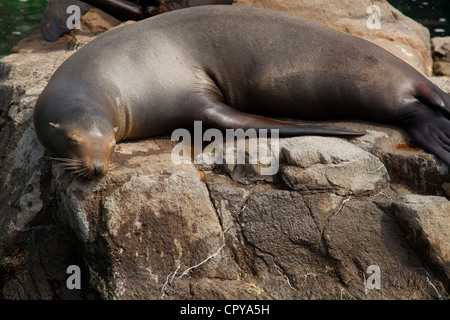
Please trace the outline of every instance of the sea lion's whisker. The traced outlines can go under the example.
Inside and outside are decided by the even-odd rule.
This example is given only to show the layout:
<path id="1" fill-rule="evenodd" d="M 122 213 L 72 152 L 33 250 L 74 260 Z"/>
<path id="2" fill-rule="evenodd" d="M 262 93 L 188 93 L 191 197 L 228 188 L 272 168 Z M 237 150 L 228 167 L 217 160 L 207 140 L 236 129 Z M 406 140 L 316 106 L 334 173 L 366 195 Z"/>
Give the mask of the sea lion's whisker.
<path id="1" fill-rule="evenodd" d="M 54 165 L 61 168 L 65 171 L 71 171 L 75 173 L 83 172 L 88 169 L 83 168 L 83 164 L 82 160 L 71 159 L 69 158 L 48 157 L 47 157 L 45 158 L 59 162 Z"/>
<path id="2" fill-rule="evenodd" d="M 52 157 L 48 157 L 48 159 L 53 160 L 59 161 L 62 162 L 80 162 L 80 160 L 73 159 L 67 158 L 62 158 Z"/>
<path id="3" fill-rule="evenodd" d="M 62 161 L 67 161 L 65 162 L 72 161 L 79 161 L 77 160 L 68 158 L 52 157 L 45 156 L 43 157 L 49 160 Z"/>
<path id="4" fill-rule="evenodd" d="M 55 164 L 55 166 L 62 167 L 70 167 L 77 168 L 81 166 L 77 163 L 71 163 L 62 162 Z"/>
<path id="5" fill-rule="evenodd" d="M 90 169 L 83 167 L 85 168 L 81 168 L 77 170 L 73 171 L 73 173 L 80 177 L 84 177 L 85 178 L 91 176 L 92 174 L 91 170 L 88 170 Z"/>
<path id="6" fill-rule="evenodd" d="M 59 163 L 55 165 L 61 168 L 65 171 L 74 170 L 76 170 L 80 168 L 80 166 L 79 164 L 63 163 Z"/>
<path id="7" fill-rule="evenodd" d="M 77 160 L 65 158 L 53 158 L 51 159 L 59 162 L 55 165 L 62 168 L 63 168 L 64 171 L 70 170 L 74 170 L 79 168 L 82 167 L 82 162 L 81 160 Z"/>
<path id="8" fill-rule="evenodd" d="M 85 177 L 85 171 L 81 171 L 83 172 L 76 173 L 77 178 L 78 177 L 82 177 L 81 178 Z"/>
<path id="9" fill-rule="evenodd" d="M 86 178 L 90 177 L 92 174 L 92 172 L 86 168 L 84 168 L 84 169 L 80 174 L 81 177 Z"/>
<path id="10" fill-rule="evenodd" d="M 77 168 L 65 168 L 62 170 L 67 171 L 75 172 L 73 171 Z"/>
<path id="11" fill-rule="evenodd" d="M 83 173 L 90 170 L 86 169 L 88 168 L 79 168 L 78 170 L 74 170 L 73 173 L 77 174 L 79 173 Z"/>
<path id="12" fill-rule="evenodd" d="M 81 163 L 61 163 L 61 165 L 68 167 L 72 167 L 77 168 L 81 167 Z"/>
<path id="13" fill-rule="evenodd" d="M 65 166 L 65 169 L 70 170 L 76 170 L 80 168 L 79 166 Z"/>

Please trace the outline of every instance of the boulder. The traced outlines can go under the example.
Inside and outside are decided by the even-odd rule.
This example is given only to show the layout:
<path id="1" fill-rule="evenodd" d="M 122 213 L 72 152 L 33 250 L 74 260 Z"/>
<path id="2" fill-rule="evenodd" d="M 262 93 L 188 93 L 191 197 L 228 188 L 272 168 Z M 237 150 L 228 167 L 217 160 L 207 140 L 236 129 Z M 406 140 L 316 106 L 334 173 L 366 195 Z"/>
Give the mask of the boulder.
<path id="1" fill-rule="evenodd" d="M 115 18 L 97 8 L 92 7 L 82 16 L 81 23 L 81 30 L 74 29 L 67 33 L 62 34 L 58 39 L 52 42 L 47 41 L 44 36 L 44 26 L 42 25 L 30 36 L 22 40 L 12 48 L 11 53 L 21 53 L 44 52 L 66 49 L 73 49 L 69 46 L 73 46 L 74 38 L 85 37 L 91 37 L 102 33 L 114 27 L 118 26 L 121 22 Z"/>
<path id="2" fill-rule="evenodd" d="M 331 191 L 341 195 L 351 194 L 358 195 L 386 188 L 389 182 L 387 170 L 379 159 L 351 143 L 339 138 L 315 137 L 301 137 L 282 140 L 281 149 L 289 165 L 283 168 L 281 173 L 284 180 L 291 189 L 302 191 Z"/>
<path id="3" fill-rule="evenodd" d="M 433 74 L 440 76 L 445 76 L 450 77 L 450 37 L 432 37 L 431 40 L 432 52 L 434 60 L 433 65 Z"/>
<path id="4" fill-rule="evenodd" d="M 407 238 L 414 248 L 420 252 L 422 257 L 432 266 L 435 271 L 440 273 L 447 285 L 450 283 L 450 240 L 450 220 L 448 216 L 450 211 L 450 202 L 444 197 L 414 195 L 407 195 L 401 203 L 396 204 L 396 214 L 401 225 L 407 233 Z"/>
<path id="5" fill-rule="evenodd" d="M 61 218 L 79 237 L 89 268 L 96 271 L 90 273 L 90 283 L 97 288 L 103 297 L 112 299 L 163 298 L 170 285 L 176 284 L 177 290 L 169 291 L 172 298 L 188 295 L 188 280 L 192 271 L 220 253 L 224 243 L 222 230 L 204 183 L 199 178 L 199 173 L 193 164 L 187 165 L 174 165 L 170 158 L 170 149 L 165 152 L 164 148 L 170 147 L 166 141 L 150 140 L 122 145 L 117 149 L 114 174 L 99 180 L 72 179 L 59 167 L 54 168 Z M 231 269 L 226 271 L 233 276 L 236 272 Z M 96 270 L 103 270 L 107 273 L 100 273 Z"/>

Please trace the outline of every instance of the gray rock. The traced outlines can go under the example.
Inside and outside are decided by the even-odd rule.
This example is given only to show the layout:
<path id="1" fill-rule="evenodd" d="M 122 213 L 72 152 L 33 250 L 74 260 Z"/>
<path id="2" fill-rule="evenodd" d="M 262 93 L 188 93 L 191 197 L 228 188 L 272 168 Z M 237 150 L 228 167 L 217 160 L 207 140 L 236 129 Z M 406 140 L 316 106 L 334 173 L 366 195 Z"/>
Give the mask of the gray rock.
<path id="1" fill-rule="evenodd" d="M 450 76 L 450 37 L 432 37 L 431 40 L 433 59 L 434 57 L 433 70 L 434 74 L 440 76 Z"/>
<path id="2" fill-rule="evenodd" d="M 387 187 L 388 183 L 388 174 L 382 162 L 377 158 L 371 154 L 342 139 L 337 138 L 319 137 L 298 137 L 294 138 L 286 139 L 281 142 L 281 151 L 286 159 L 288 164 L 282 171 L 283 180 L 294 190 L 310 191 L 312 190 L 325 191 L 334 191 L 340 194 L 352 194 L 357 195 L 382 189 Z"/>
<path id="3" fill-rule="evenodd" d="M 44 153 L 44 149 L 38 141 L 34 132 L 32 121 L 32 114 L 34 105 L 40 93 L 45 86 L 50 76 L 56 69 L 72 52 L 55 52 L 50 55 L 35 54 L 25 55 L 10 55 L 0 60 L 0 81 L 0 123 L 1 127 L 0 146 L 2 153 L 0 160 L 0 209 L 0 243 L 10 243 L 15 233 L 25 228 L 39 213 L 44 211 L 48 204 L 51 184 L 41 187 L 40 181 L 45 169 L 45 161 L 42 157 Z M 3 249 L 0 245 L 0 255 Z"/>
<path id="4" fill-rule="evenodd" d="M 56 177 L 59 205 L 62 209 L 61 218 L 68 223 L 78 236 L 87 255 L 87 262 L 92 269 L 104 268 L 109 271 L 98 279 L 95 271 L 90 274 L 91 283 L 101 290 L 101 295 L 106 298 L 125 299 L 152 297 L 164 297 L 166 289 L 174 283 L 179 286 L 176 295 L 180 297 L 188 295 L 187 287 L 181 285 L 202 261 L 207 261 L 215 254 L 220 251 L 223 244 L 222 229 L 206 188 L 199 178 L 199 173 L 193 164 L 187 165 L 176 165 L 171 161 L 170 154 L 171 149 L 164 150 L 166 142 L 161 142 L 161 147 L 155 139 L 133 143 L 122 144 L 115 156 L 117 164 L 113 174 L 99 180 L 69 179 L 59 167 L 53 172 Z"/>
<path id="5" fill-rule="evenodd" d="M 401 230 L 391 210 L 387 209 L 390 201 L 386 196 L 369 199 L 362 199 L 346 198 L 347 202 L 342 202 L 342 205 L 329 220 L 323 231 L 325 243 L 331 258 L 335 259 L 337 274 L 343 283 L 348 284 L 344 291 L 351 296 L 363 299 L 379 299 L 386 296 L 388 290 L 389 296 L 394 299 L 401 299 L 405 296 L 409 299 L 421 299 L 429 297 L 439 298 L 444 292 L 442 287 L 435 291 L 434 284 L 430 283 L 428 278 L 429 272 L 422 264 L 419 258 L 408 245 L 407 241 L 403 237 Z M 356 275 L 362 275 L 363 279 L 367 279 L 367 268 L 373 265 L 379 267 L 381 272 L 380 283 L 380 289 L 368 290 L 364 280 L 362 282 Z"/>
<path id="6" fill-rule="evenodd" d="M 434 270 L 441 273 L 445 280 L 447 287 L 450 283 L 450 221 L 449 217 L 450 209 L 450 201 L 443 197 L 412 195 L 408 195 L 404 197 L 404 202 L 396 204 L 396 214 L 401 225 L 408 234 L 407 238 L 414 247 L 421 252 L 423 257 L 433 266 Z"/>
<path id="7" fill-rule="evenodd" d="M 391 126 L 374 126 L 371 124 L 365 124 L 366 135 L 351 140 L 352 143 L 371 153 L 381 160 L 387 169 L 391 183 L 398 183 L 409 186 L 415 193 L 443 195 L 447 194 L 445 188 L 445 184 L 449 179 L 449 167 L 439 159 L 417 147 L 411 139 L 402 129 Z M 362 130 L 361 126 L 354 126 L 354 124 L 346 124 L 347 127 Z"/>

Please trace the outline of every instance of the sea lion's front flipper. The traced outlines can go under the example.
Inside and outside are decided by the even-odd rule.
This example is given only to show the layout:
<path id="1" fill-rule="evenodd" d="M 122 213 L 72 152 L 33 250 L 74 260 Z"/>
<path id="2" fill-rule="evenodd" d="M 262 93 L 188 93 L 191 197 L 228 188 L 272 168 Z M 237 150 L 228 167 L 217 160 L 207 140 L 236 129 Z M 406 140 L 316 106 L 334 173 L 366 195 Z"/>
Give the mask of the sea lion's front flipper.
<path id="1" fill-rule="evenodd" d="M 293 136 L 310 135 L 333 136 L 360 136 L 366 134 L 363 132 L 359 132 L 337 127 L 319 125 L 305 124 L 296 124 L 272 119 L 243 112 L 232 108 L 217 100 L 212 100 L 209 104 L 203 111 L 201 115 L 201 119 L 204 125 L 211 128 L 216 128 L 221 130 L 230 129 L 242 129 L 246 130 L 251 128 L 256 129 L 279 129 L 279 136 Z"/>

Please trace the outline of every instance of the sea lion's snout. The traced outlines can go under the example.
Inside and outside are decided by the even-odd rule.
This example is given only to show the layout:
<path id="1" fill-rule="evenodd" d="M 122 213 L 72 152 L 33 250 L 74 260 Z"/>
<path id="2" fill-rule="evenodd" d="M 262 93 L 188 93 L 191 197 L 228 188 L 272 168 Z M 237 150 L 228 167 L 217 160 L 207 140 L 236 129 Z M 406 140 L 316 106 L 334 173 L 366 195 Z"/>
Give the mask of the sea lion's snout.
<path id="1" fill-rule="evenodd" d="M 98 140 L 91 145 L 91 141 L 89 146 L 97 146 L 97 149 L 85 147 L 78 155 L 82 161 L 86 171 L 90 171 L 88 175 L 87 173 L 87 177 L 96 178 L 105 175 L 110 167 L 110 157 L 114 150 L 114 146 L 112 143 L 110 144 L 105 141 L 102 142 L 102 146 L 101 148 Z"/>
<path id="2" fill-rule="evenodd" d="M 93 156 L 94 151 L 90 150 L 86 150 L 89 152 L 77 154 L 79 155 L 73 158 L 78 158 L 79 165 L 78 169 L 73 170 L 74 173 L 86 178 L 98 178 L 106 174 L 110 166 L 110 157 L 113 150 L 105 148 L 101 149 L 96 151 L 98 152 Z"/>
<path id="3" fill-rule="evenodd" d="M 103 173 L 105 166 L 103 164 L 99 163 L 94 163 L 93 166 L 94 170 L 94 174 L 97 175 L 101 175 Z"/>

